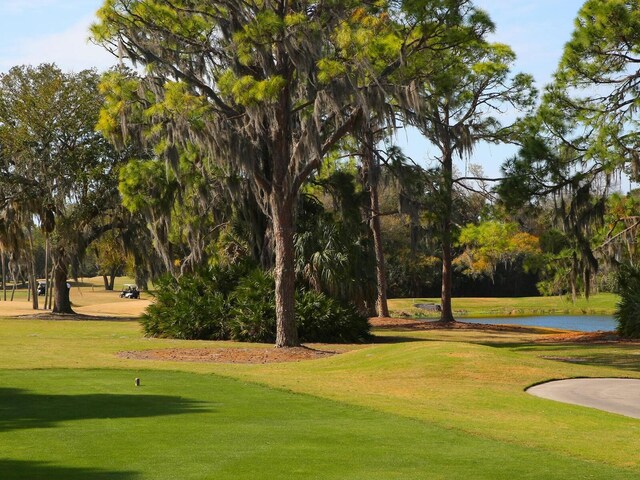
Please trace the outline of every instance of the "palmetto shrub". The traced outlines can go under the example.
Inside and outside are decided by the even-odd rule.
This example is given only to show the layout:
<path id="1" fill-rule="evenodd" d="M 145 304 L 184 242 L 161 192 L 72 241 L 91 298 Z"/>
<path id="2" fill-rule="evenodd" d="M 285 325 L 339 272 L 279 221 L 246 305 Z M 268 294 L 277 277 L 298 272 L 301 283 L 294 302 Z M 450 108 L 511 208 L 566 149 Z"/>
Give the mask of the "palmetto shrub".
<path id="1" fill-rule="evenodd" d="M 259 269 L 253 269 L 241 266 L 215 267 L 183 276 L 178 280 L 166 276 L 157 283 L 156 302 L 149 307 L 141 320 L 145 334 L 149 336 L 186 339 L 225 340 L 272 343 L 276 336 L 275 289 L 273 276 Z M 369 336 L 369 325 L 366 318 L 359 314 L 353 306 L 343 304 L 319 292 L 300 289 L 296 292 L 296 315 L 300 339 L 304 342 L 362 342 Z"/>
<path id="2" fill-rule="evenodd" d="M 313 290 L 297 291 L 296 300 L 296 319 L 300 338 L 306 342 L 317 342 L 340 343 L 363 342 L 369 337 L 369 326 L 367 318 L 360 314 L 354 306 L 349 304 L 343 304 L 324 294 Z"/>
<path id="3" fill-rule="evenodd" d="M 618 332 L 622 337 L 629 338 L 640 338 L 640 270 L 636 267 L 622 266 L 618 274 L 619 292 L 621 298 L 614 315 L 618 323 Z"/>
<path id="4" fill-rule="evenodd" d="M 271 343 L 275 342 L 276 334 L 275 291 L 273 277 L 259 269 L 256 269 L 240 280 L 239 284 L 231 295 L 229 303 L 231 308 L 229 313 L 231 329 L 230 338 L 238 341 Z"/>
<path id="5" fill-rule="evenodd" d="M 184 275 L 177 279 L 167 275 L 156 282 L 155 302 L 149 306 L 141 320 L 146 336 L 186 339 L 200 339 L 221 340 L 229 338 L 228 297 L 243 277 L 250 271 L 250 267 L 244 264 L 226 266 L 217 266 Z"/>

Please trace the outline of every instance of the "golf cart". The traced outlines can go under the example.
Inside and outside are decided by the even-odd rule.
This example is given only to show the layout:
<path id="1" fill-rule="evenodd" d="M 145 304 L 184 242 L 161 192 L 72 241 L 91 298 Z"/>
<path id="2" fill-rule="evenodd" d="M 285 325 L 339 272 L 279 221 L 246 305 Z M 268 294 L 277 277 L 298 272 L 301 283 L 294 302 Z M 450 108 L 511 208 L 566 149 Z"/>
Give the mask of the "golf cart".
<path id="1" fill-rule="evenodd" d="M 137 285 L 133 284 L 125 284 L 120 294 L 120 298 L 137 299 L 139 298 L 140 294 Z"/>

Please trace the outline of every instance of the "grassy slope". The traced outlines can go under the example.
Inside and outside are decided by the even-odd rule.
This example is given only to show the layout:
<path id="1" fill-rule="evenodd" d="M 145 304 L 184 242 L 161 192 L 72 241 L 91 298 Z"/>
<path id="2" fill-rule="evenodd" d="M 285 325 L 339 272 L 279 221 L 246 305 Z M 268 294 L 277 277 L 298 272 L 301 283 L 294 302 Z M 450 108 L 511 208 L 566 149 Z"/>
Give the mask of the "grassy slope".
<path id="1" fill-rule="evenodd" d="M 588 300 L 580 297 L 575 304 L 565 297 L 530 297 L 508 298 L 453 298 L 453 309 L 460 317 L 474 317 L 502 315 L 533 315 L 566 314 L 580 315 L 585 314 L 612 314 L 619 299 L 615 294 L 605 293 L 594 295 Z M 393 316 L 402 313 L 424 317 L 437 315 L 416 308 L 412 305 L 419 303 L 439 303 L 440 299 L 415 298 L 417 299 L 389 299 L 389 306 Z"/>
<path id="2" fill-rule="evenodd" d="M 300 397 L 312 403 L 301 414 L 311 431 L 295 445 L 274 437 L 273 441 L 301 451 L 300 471 L 308 464 L 314 473 L 326 468 L 318 456 L 335 457 L 334 470 L 321 478 L 377 478 L 394 478 L 396 468 L 400 478 L 452 478 L 468 476 L 471 468 L 475 478 L 501 478 L 494 472 L 504 472 L 504 478 L 525 475 L 529 465 L 551 465 L 563 478 L 615 476 L 637 478 L 640 468 L 637 452 L 640 448 L 640 421 L 590 409 L 535 398 L 522 391 L 530 384 L 552 378 L 579 376 L 640 376 L 637 348 L 604 346 L 532 345 L 534 335 L 457 331 L 402 333 L 402 341 L 359 348 L 346 354 L 318 361 L 269 365 L 223 365 L 123 360 L 113 355 L 120 350 L 173 347 L 203 347 L 211 343 L 142 339 L 134 322 L 57 322 L 0 320 L 0 365 L 3 369 L 0 386 L 68 395 L 68 378 L 95 376 L 98 387 L 91 382 L 75 387 L 78 392 L 131 393 L 132 376 L 141 376 L 146 387 L 140 391 L 208 402 L 215 401 L 215 393 L 231 388 L 225 379 L 146 371 L 152 369 L 217 374 L 275 387 L 286 392 L 244 385 L 224 404 L 238 412 L 232 423 L 234 449 L 243 449 L 254 433 L 266 434 L 284 420 L 271 411 L 263 412 L 252 396 L 269 398 L 275 409 L 295 413 Z M 151 453 L 167 442 L 159 439 L 183 428 L 195 435 L 204 435 L 211 447 L 206 461 L 201 457 L 194 469 L 216 457 L 210 452 L 229 452 L 208 433 L 201 433 L 213 420 L 192 412 L 162 418 L 162 422 L 142 418 L 136 429 L 144 431 L 150 422 L 159 438 Z M 6 458 L 25 460 L 25 468 L 40 468 L 33 461 L 47 461 L 62 453 L 34 457 L 26 454 L 27 437 L 15 437 L 11 429 L 5 434 L 0 420 L 0 443 L 10 445 Z M 95 418 L 66 420 L 49 433 L 65 438 L 96 431 Z M 361 445 L 374 449 L 369 458 L 376 468 L 357 471 L 345 455 Z M 121 378 L 116 371 L 102 371 L 97 375 L 80 372 L 25 372 L 19 370 L 36 368 L 104 368 L 129 369 Z M 174 442 L 170 450 L 160 454 L 178 458 L 201 447 L 184 440 Z M 63 455 L 64 465 L 113 471 L 114 462 L 82 463 Z M 265 457 L 255 452 L 235 465 L 257 466 L 275 454 L 266 446 Z M 135 472 L 146 470 L 117 450 L 111 456 L 125 460 L 115 471 L 130 465 Z M 541 356 L 583 358 L 581 365 L 549 360 Z M 115 430 L 127 429 L 133 420 L 114 420 Z M 554 478 L 551 471 L 530 471 L 537 478 Z M 336 442 L 336 424 L 347 438 L 346 443 Z M 302 428 L 299 423 L 284 424 L 286 432 Z M 315 399 L 290 394 L 285 391 L 311 394 Z M 211 478 L 231 478 L 231 470 Z M 82 455 L 91 453 L 97 444 L 89 444 Z M 362 422 L 374 422 L 359 435 Z M 386 451 L 401 462 L 383 458 Z M 255 421 L 262 425 L 261 429 L 249 428 Z M 366 443 L 365 438 L 379 438 L 378 442 Z M 40 443 L 48 445 L 52 439 L 44 437 Z M 376 450 L 377 443 L 386 447 Z"/>

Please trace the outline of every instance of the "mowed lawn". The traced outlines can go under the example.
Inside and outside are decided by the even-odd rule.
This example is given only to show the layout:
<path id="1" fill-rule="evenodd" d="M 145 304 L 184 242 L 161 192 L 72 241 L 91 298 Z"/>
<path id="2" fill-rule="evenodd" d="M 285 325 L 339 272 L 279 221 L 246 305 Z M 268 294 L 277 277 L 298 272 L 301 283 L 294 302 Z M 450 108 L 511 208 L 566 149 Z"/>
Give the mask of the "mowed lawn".
<path id="1" fill-rule="evenodd" d="M 539 297 L 493 298 L 467 298 L 461 297 L 453 299 L 452 306 L 456 315 L 461 318 L 466 317 L 506 316 L 515 315 L 582 315 L 586 314 L 599 315 L 609 315 L 613 313 L 619 300 L 619 296 L 611 293 L 600 293 L 587 299 L 583 297 L 578 298 L 574 304 L 569 296 Z M 440 298 L 403 298 L 389 300 L 389 307 L 393 315 L 405 314 L 423 317 L 433 317 L 439 314 L 431 312 L 416 308 L 414 304 L 427 303 L 440 304 Z"/>
<path id="2" fill-rule="evenodd" d="M 166 348 L 262 347 L 212 342 L 191 342 L 143 338 L 135 321 L 59 321 L 0 319 L 0 479 L 227 479 L 246 478 L 389 479 L 640 478 L 640 420 L 536 398 L 523 391 L 528 385 L 549 379 L 582 376 L 626 376 L 640 378 L 640 351 L 637 346 L 537 344 L 548 332 L 541 330 L 522 333 L 467 331 L 379 332 L 378 343 L 353 347 L 343 354 L 319 360 L 265 365 L 240 365 L 131 360 L 117 356 L 120 351 Z M 140 387 L 133 385 L 137 376 L 143 381 Z"/>

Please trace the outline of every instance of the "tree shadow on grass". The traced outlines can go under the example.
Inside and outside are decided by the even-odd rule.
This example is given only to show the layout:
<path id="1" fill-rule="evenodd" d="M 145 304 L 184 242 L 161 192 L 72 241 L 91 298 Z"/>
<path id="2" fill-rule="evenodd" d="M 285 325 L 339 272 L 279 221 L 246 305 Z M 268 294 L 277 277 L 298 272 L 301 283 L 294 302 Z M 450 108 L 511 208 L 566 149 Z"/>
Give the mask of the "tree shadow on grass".
<path id="1" fill-rule="evenodd" d="M 142 418 L 191 413 L 205 410 L 201 402 L 178 397 L 154 395 L 109 394 L 55 395 L 33 393 L 26 390 L 10 388 L 0 388 L 0 432 L 19 429 L 54 427 L 58 422 L 89 419 Z"/>
<path id="2" fill-rule="evenodd" d="M 393 344 L 397 343 L 420 342 L 431 342 L 435 340 L 424 338 L 407 336 L 397 335 L 372 335 L 368 343 L 375 344 Z"/>
<path id="3" fill-rule="evenodd" d="M 134 480 L 140 478 L 139 473 L 126 471 L 116 472 L 107 471 L 92 469 L 57 466 L 42 462 L 35 462 L 19 461 L 0 459 L 0 478 L 4 480 L 115 480 Z"/>
<path id="4" fill-rule="evenodd" d="M 488 341 L 474 342 L 480 345 L 500 349 L 506 349 L 522 351 L 526 351 L 535 349 L 541 345 L 536 343 L 535 343 L 530 340 L 516 341 L 502 342 L 497 340 L 495 341 Z"/>
<path id="5" fill-rule="evenodd" d="M 609 367 L 636 372 L 640 372 L 640 355 L 608 354 L 610 355 L 594 355 L 570 357 L 545 357 L 549 359 L 569 363 L 584 365 Z"/>
<path id="6" fill-rule="evenodd" d="M 640 351 L 636 345 L 613 344 L 598 344 L 586 343 L 582 344 L 558 343 L 535 343 L 531 342 L 519 343 L 501 343 L 483 342 L 482 345 L 497 348 L 505 348 L 520 352 L 534 352 L 541 358 L 548 360 L 581 365 L 609 367 L 627 371 L 640 372 Z"/>

